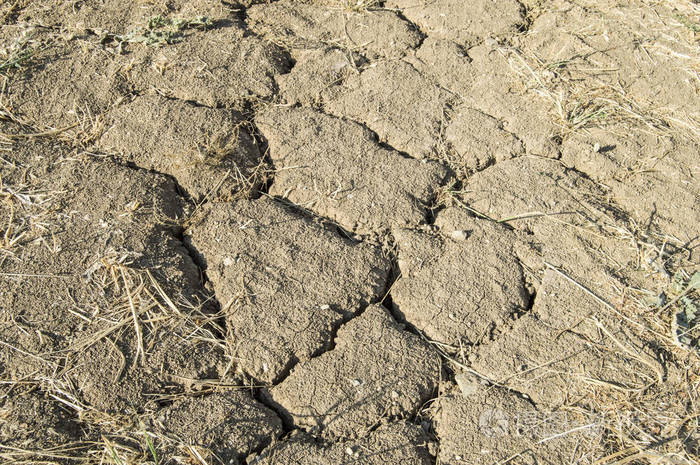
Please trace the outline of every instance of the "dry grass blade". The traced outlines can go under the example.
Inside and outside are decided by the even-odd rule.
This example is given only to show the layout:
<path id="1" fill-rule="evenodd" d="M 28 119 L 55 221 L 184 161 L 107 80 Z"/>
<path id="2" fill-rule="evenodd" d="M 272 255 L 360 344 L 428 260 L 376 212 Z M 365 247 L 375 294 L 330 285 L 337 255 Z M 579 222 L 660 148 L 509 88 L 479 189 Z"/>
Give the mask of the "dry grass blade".
<path id="1" fill-rule="evenodd" d="M 182 312 L 178 308 L 164 291 L 161 286 L 153 276 L 150 270 L 146 270 L 146 273 L 150 281 L 152 286 L 154 287 L 158 294 L 172 311 L 179 316 L 183 316 Z"/>
<path id="2" fill-rule="evenodd" d="M 591 317 L 595 324 L 624 352 L 634 359 L 638 360 L 652 369 L 656 373 L 658 382 L 662 384 L 664 377 L 664 371 L 660 363 L 629 348 L 616 338 L 599 320 L 594 317 Z"/>
<path id="3" fill-rule="evenodd" d="M 12 140 L 29 139 L 47 137 L 54 137 L 62 134 L 78 126 L 80 123 L 74 123 L 74 124 L 60 128 L 43 131 L 39 132 L 31 133 L 9 134 L 5 133 L 0 133 L 0 137 L 2 137 L 8 140 Z"/>
<path id="4" fill-rule="evenodd" d="M 145 365 L 145 352 L 143 344 L 143 335 L 141 327 L 130 289 L 130 283 L 128 282 L 124 267 L 123 266 L 119 268 L 121 273 L 129 303 L 130 310 L 137 339 L 137 352 L 135 357 L 135 361 L 140 360 L 141 365 Z M 141 283 L 140 288 L 144 285 Z"/>
<path id="5" fill-rule="evenodd" d="M 6 464 L 23 465 L 56 464 L 56 460 L 74 460 L 82 455 L 82 453 L 88 450 L 91 445 L 77 441 L 76 443 L 67 444 L 49 448 L 34 450 L 8 446 L 0 443 L 0 458 L 4 459 Z M 51 459 L 51 461 L 42 461 L 42 459 Z"/>

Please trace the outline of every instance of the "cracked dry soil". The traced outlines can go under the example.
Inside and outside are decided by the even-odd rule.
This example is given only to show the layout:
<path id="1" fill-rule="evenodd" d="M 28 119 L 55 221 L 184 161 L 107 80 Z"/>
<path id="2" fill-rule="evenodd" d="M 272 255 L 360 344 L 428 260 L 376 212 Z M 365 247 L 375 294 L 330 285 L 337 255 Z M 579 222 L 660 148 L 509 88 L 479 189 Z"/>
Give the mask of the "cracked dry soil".
<path id="1" fill-rule="evenodd" d="M 0 5 L 0 460 L 8 464 L 452 464 L 696 464 L 700 446 L 700 273 L 700 4 L 691 0 L 472 0 L 147 0 L 7 0 Z"/>

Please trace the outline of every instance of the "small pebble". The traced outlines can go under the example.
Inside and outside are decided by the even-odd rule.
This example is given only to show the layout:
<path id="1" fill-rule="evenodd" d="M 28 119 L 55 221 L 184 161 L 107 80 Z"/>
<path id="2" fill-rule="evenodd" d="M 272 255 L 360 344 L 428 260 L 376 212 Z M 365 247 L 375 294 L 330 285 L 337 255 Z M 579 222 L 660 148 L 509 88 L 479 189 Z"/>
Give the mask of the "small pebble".
<path id="1" fill-rule="evenodd" d="M 479 385 L 478 380 L 474 376 L 467 373 L 461 373 L 457 375 L 456 374 L 455 379 L 464 397 L 468 397 L 472 395 L 479 390 Z"/>
<path id="2" fill-rule="evenodd" d="M 462 230 L 454 230 L 451 235 L 452 239 L 458 241 L 462 241 L 466 240 L 467 236 L 466 232 Z"/>

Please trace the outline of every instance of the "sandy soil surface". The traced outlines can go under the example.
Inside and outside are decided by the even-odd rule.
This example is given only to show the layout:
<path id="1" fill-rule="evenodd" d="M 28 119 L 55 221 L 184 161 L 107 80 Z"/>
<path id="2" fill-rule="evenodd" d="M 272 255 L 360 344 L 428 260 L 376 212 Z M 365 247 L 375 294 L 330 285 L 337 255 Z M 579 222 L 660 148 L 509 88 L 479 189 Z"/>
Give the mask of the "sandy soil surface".
<path id="1" fill-rule="evenodd" d="M 700 4 L 695 0 L 137 0 L 4 0 L 0 5 L 0 462 L 4 464 L 200 464 L 528 464 L 697 464 L 700 456 Z"/>

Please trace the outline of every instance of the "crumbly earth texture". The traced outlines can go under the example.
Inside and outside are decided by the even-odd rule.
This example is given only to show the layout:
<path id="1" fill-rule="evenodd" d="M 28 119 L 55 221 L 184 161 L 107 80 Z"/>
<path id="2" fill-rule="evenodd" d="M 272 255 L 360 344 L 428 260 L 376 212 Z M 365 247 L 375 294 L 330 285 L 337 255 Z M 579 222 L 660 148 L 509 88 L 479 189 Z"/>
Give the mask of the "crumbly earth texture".
<path id="1" fill-rule="evenodd" d="M 688 465 L 700 463 L 700 9 L 697 0 L 148 0 L 8 0 L 0 3 L 0 463 L 80 465 L 467 464 Z"/>

